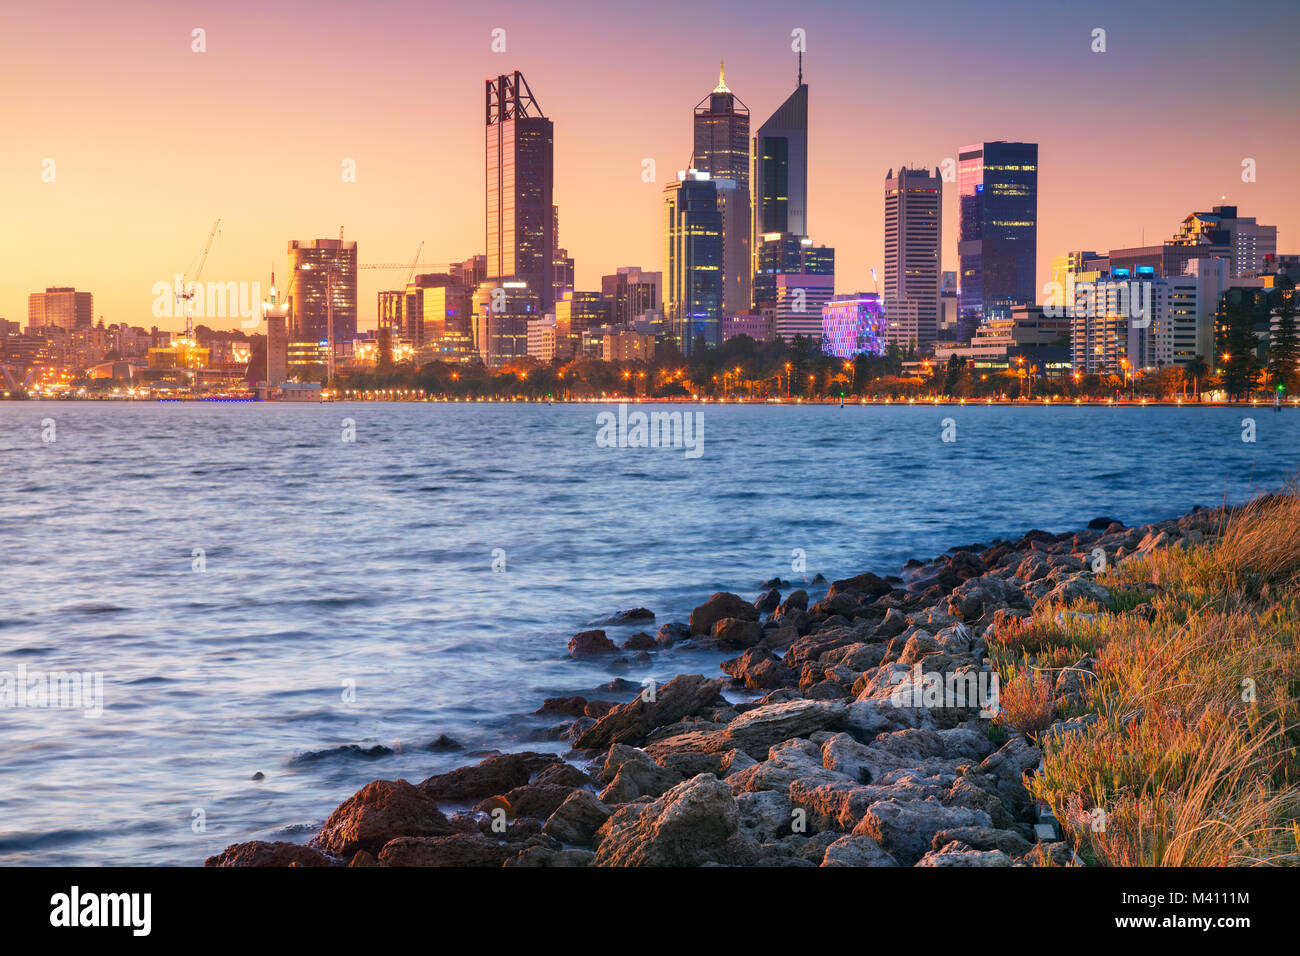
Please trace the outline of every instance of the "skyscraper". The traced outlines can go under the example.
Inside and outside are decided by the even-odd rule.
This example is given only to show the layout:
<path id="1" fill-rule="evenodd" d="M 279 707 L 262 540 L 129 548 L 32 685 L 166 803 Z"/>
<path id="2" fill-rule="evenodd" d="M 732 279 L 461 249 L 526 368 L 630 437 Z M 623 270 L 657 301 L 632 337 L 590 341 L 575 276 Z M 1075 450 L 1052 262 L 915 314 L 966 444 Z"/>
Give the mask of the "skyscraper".
<path id="1" fill-rule="evenodd" d="M 79 328 L 90 328 L 93 323 L 93 295 L 88 292 L 77 292 L 73 287 L 49 287 L 45 291 L 29 294 L 28 327 L 41 327 L 54 326 L 69 331 Z"/>
<path id="2" fill-rule="evenodd" d="M 307 241 L 289 241 L 288 248 L 290 277 L 289 302 L 291 309 L 291 341 L 318 343 L 329 339 L 328 323 L 329 305 L 327 290 L 330 286 L 329 272 L 333 269 L 333 341 L 336 345 L 355 339 L 357 330 L 357 243 L 338 239 L 319 239 Z"/>
<path id="3" fill-rule="evenodd" d="M 664 286 L 665 321 L 683 354 L 689 356 L 701 337 L 708 346 L 718 346 L 722 298 L 721 277 L 723 226 L 716 185 L 708 174 L 695 170 L 684 170 L 664 190 L 665 227 Z"/>
<path id="4" fill-rule="evenodd" d="M 976 327 L 987 317 L 1008 314 L 1012 303 L 1033 304 L 1036 300 L 1036 264 L 1038 144 L 996 141 L 962 147 L 958 155 L 960 300 L 961 341 L 969 341 Z"/>
<path id="5" fill-rule="evenodd" d="M 758 130 L 753 141 L 753 169 L 752 180 L 754 200 L 751 248 L 756 257 L 760 238 L 765 234 L 786 233 L 807 237 L 808 89 L 800 73 L 797 88 Z"/>
<path id="6" fill-rule="evenodd" d="M 521 72 L 517 71 L 486 80 L 486 201 L 487 279 L 492 282 L 521 281 L 538 297 L 544 311 L 553 303 L 553 264 L 555 255 L 553 192 L 553 123 L 542 114 Z"/>
<path id="7" fill-rule="evenodd" d="M 917 345 L 923 349 L 932 347 L 937 337 L 940 315 L 940 268 L 942 193 L 942 180 L 939 173 L 901 167 L 896 176 L 891 169 L 885 182 L 885 301 L 896 303 L 914 301 L 917 305 Z"/>
<path id="8" fill-rule="evenodd" d="M 745 312 L 750 305 L 752 266 L 751 258 L 750 149 L 750 115 L 748 109 L 725 84 L 725 71 L 720 66 L 719 85 L 694 108 L 694 169 L 708 173 L 717 182 L 723 222 L 722 300 L 724 312 Z"/>

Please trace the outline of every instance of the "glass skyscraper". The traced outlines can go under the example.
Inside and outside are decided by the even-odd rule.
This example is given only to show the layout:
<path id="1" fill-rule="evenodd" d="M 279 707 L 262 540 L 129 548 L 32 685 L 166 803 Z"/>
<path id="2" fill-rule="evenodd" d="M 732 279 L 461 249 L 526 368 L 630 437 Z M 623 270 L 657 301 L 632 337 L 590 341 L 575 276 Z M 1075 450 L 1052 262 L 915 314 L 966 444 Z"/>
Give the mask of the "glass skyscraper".
<path id="1" fill-rule="evenodd" d="M 808 122 L 808 85 L 800 82 L 796 89 L 759 129 L 754 138 L 753 166 L 754 226 L 753 246 L 756 252 L 759 236 L 774 233 L 789 233 L 802 236 L 808 235 L 807 208 Z"/>
<path id="2" fill-rule="evenodd" d="M 1038 144 L 997 141 L 962 147 L 958 155 L 960 300 L 959 311 L 961 341 L 969 341 L 978 325 L 986 318 L 1009 315 L 1012 303 L 1034 304 L 1036 300 L 1037 202 Z"/>
<path id="3" fill-rule="evenodd" d="M 683 354 L 689 356 L 701 338 L 707 346 L 718 346 L 722 293 L 721 268 L 722 264 L 723 218 L 719 206 L 717 186 L 708 174 L 694 169 L 680 172 L 677 180 L 664 188 L 664 283 L 665 319 Z"/>
<path id="4" fill-rule="evenodd" d="M 749 309 L 751 292 L 750 116 L 748 109 L 726 85 L 724 71 L 720 66 L 719 85 L 695 107 L 693 121 L 694 143 L 693 168 L 710 174 L 718 184 L 723 221 L 722 309 L 729 313 L 742 313 Z"/>
<path id="5" fill-rule="evenodd" d="M 539 298 L 543 312 L 553 305 L 553 264 L 556 245 L 553 200 L 553 123 L 542 114 L 521 72 L 517 71 L 486 80 L 486 203 L 487 279 L 496 281 L 515 280 L 524 282 Z"/>

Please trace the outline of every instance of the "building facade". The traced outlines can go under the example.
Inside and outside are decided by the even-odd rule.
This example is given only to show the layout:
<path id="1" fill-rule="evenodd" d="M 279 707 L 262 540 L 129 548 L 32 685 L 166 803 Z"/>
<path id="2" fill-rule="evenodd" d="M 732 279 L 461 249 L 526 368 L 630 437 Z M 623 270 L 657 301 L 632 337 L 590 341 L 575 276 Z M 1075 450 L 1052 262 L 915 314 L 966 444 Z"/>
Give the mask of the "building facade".
<path id="1" fill-rule="evenodd" d="M 942 179 L 937 169 L 932 172 L 901 167 L 896 175 L 891 169 L 885 181 L 885 223 L 884 298 L 897 302 L 916 301 L 918 309 L 918 345 L 923 349 L 932 348 L 936 340 L 940 322 L 940 260 L 942 224 Z"/>
<path id="2" fill-rule="evenodd" d="M 677 180 L 664 188 L 664 310 L 670 335 L 684 355 L 691 355 L 701 339 L 707 348 L 719 345 L 719 325 L 722 307 L 722 263 L 723 223 L 716 186 L 709 174 L 692 169 L 679 172 Z"/>
<path id="3" fill-rule="evenodd" d="M 299 342 L 320 342 L 329 340 L 330 292 L 332 288 L 333 342 L 338 345 L 356 338 L 357 329 L 357 242 L 334 239 L 318 239 L 306 241 L 289 241 L 288 256 L 290 273 L 289 302 L 291 313 L 291 340 Z"/>

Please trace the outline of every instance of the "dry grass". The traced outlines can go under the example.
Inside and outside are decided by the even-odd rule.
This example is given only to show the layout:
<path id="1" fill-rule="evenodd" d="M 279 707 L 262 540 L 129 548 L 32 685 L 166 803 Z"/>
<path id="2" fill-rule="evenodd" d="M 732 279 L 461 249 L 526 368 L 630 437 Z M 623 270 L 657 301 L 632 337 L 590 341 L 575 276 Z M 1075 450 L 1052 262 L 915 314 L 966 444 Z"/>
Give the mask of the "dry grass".
<path id="1" fill-rule="evenodd" d="M 999 720 L 1009 725 L 1032 740 L 1037 740 L 1040 734 L 1052 724 L 1056 711 L 1056 704 L 1053 678 L 1049 674 L 1022 671 L 1012 675 L 1001 687 L 998 696 Z"/>
<path id="2" fill-rule="evenodd" d="M 1155 582 L 1154 621 L 1135 614 L 1110 615 L 1090 622 L 1067 619 L 1053 645 L 1005 641 L 995 651 L 1007 685 L 1066 660 L 1077 647 L 1094 645 L 1097 680 L 1089 687 L 1084 709 L 1097 718 L 1084 732 L 1046 740 L 1043 769 L 1027 782 L 1033 795 L 1050 806 L 1083 858 L 1105 865 L 1241 865 L 1300 863 L 1300 734 L 1300 528 L 1300 494 L 1264 497 L 1231 515 L 1202 546 L 1163 549 L 1117 569 L 1103 582 L 1116 588 Z"/>

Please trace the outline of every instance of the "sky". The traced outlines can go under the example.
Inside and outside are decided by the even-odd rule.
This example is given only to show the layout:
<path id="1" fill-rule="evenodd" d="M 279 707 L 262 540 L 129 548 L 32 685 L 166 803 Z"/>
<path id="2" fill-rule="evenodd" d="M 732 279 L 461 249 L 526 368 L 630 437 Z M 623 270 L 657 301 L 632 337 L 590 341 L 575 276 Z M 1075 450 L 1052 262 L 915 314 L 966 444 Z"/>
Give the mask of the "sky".
<path id="1" fill-rule="evenodd" d="M 26 323 L 28 293 L 65 284 L 94 293 L 96 319 L 178 330 L 184 319 L 154 318 L 155 285 L 194 268 L 215 219 L 222 219 L 201 279 L 269 284 L 270 271 L 284 279 L 287 240 L 337 237 L 341 225 L 364 263 L 410 262 L 423 241 L 422 261 L 439 268 L 484 251 L 484 79 L 519 68 L 555 129 L 555 199 L 560 208 L 560 241 L 575 259 L 578 289 L 599 289 L 600 277 L 624 265 L 661 268 L 661 188 L 690 160 L 693 108 L 716 84 L 719 59 L 726 58 L 726 84 L 748 105 L 755 130 L 796 86 L 792 30 L 805 30 L 804 77 L 810 88 L 809 234 L 837 250 L 837 292 L 872 291 L 871 268 L 883 273 L 883 182 L 891 166 L 936 166 L 968 143 L 1001 139 L 1040 143 L 1038 286 L 1048 280 L 1051 256 L 1079 248 L 1101 251 L 1169 238 L 1186 214 L 1225 201 L 1279 229 L 1279 252 L 1300 254 L 1299 75 L 1294 49 L 1300 6 L 1291 0 L 1055 3 L 1013 0 L 879 4 L 865 0 L 595 2 L 564 0 L 475 4 L 400 0 L 280 2 L 0 2 L 0 317 Z M 402 286 L 406 270 L 365 270 L 359 276 L 359 325 L 374 328 L 376 291 Z M 942 267 L 955 269 L 957 226 L 955 184 L 945 184 Z M 194 29 L 205 30 L 206 52 L 192 52 Z M 1242 162 L 1255 160 L 1256 181 L 1242 182 Z M 491 50 L 495 29 L 504 29 L 505 53 Z M 646 158 L 655 160 L 656 182 L 642 181 Z M 1091 52 L 1097 28 L 1105 30 L 1105 52 Z M 356 182 L 343 181 L 344 160 L 355 161 Z M 238 317 L 207 324 L 236 328 Z"/>

